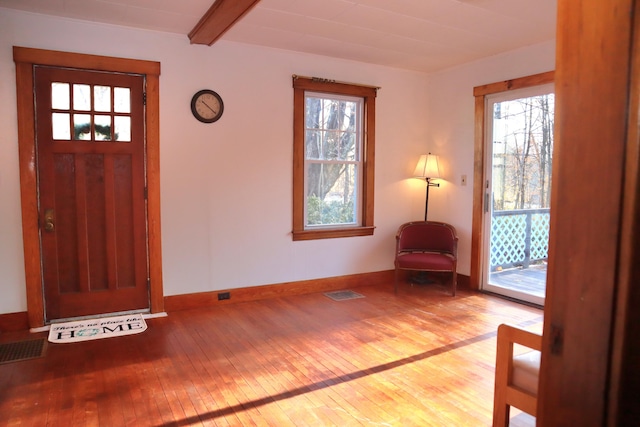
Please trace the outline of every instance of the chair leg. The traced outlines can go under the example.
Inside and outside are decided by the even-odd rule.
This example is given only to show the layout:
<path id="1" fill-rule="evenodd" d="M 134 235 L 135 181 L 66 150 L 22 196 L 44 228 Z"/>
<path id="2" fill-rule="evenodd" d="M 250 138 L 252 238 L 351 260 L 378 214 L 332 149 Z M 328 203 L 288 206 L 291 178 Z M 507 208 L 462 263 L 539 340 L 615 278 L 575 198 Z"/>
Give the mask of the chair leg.
<path id="1" fill-rule="evenodd" d="M 456 270 L 454 270 L 452 276 L 452 296 L 455 296 L 456 294 L 457 282 L 457 274 Z"/>
<path id="2" fill-rule="evenodd" d="M 505 361 L 501 359 L 500 347 L 496 360 L 495 383 L 494 392 L 494 397 L 493 418 L 492 427 L 509 427 L 510 407 L 506 402 L 506 390 L 508 379 L 507 367 L 503 366 Z M 499 342 L 497 346 L 501 346 Z"/>
<path id="3" fill-rule="evenodd" d="M 505 403 L 501 402 L 496 404 L 494 408 L 492 427 L 508 427 L 510 419 L 510 406 Z"/>
<path id="4" fill-rule="evenodd" d="M 398 268 L 395 269 L 394 282 L 394 293 L 397 294 L 398 290 L 398 278 L 399 272 Z"/>

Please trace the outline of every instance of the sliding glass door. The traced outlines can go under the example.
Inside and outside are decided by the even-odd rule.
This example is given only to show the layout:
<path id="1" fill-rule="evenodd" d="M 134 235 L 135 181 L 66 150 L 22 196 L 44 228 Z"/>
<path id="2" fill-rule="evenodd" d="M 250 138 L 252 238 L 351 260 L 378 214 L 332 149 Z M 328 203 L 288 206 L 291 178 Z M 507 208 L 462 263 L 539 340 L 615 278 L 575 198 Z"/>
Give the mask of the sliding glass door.
<path id="1" fill-rule="evenodd" d="M 544 305 L 549 228 L 551 175 L 553 144 L 554 101 L 553 84 L 494 94 L 486 98 L 485 119 L 487 134 L 485 138 L 485 178 L 483 267 L 482 286 L 484 290 L 540 305 Z"/>

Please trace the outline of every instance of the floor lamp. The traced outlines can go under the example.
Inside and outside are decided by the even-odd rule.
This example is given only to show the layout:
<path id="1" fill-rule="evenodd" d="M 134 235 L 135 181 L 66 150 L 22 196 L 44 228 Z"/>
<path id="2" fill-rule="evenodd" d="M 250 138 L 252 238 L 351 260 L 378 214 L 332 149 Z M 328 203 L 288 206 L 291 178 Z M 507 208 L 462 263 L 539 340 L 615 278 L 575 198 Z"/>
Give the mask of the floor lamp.
<path id="1" fill-rule="evenodd" d="M 430 154 L 421 156 L 414 172 L 414 177 L 426 180 L 426 187 L 425 208 L 424 221 L 427 221 L 429 194 L 429 190 L 430 186 L 439 187 L 440 183 L 433 183 L 432 180 L 440 178 L 438 160 L 438 156 Z"/>

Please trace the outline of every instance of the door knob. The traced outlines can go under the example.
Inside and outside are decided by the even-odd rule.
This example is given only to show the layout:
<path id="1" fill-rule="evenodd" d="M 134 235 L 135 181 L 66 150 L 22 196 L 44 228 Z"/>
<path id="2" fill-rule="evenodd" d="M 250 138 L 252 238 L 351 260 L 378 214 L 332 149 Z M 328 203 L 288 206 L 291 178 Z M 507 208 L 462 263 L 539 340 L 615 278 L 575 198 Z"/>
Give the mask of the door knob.
<path id="1" fill-rule="evenodd" d="M 45 231 L 49 232 L 53 232 L 55 228 L 54 217 L 54 210 L 52 209 L 48 209 L 45 211 L 44 220 L 44 227 Z"/>

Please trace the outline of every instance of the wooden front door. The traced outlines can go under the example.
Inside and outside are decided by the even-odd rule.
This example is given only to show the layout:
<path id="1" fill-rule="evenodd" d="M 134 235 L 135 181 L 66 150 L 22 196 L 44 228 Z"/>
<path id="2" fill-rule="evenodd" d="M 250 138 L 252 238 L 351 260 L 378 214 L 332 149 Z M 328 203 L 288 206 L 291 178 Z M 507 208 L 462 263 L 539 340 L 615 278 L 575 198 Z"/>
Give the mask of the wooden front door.
<path id="1" fill-rule="evenodd" d="M 39 216 L 46 320 L 137 310 L 149 309 L 145 184 L 144 77 L 140 75 L 87 71 L 53 67 L 35 66 L 36 126 Z"/>

